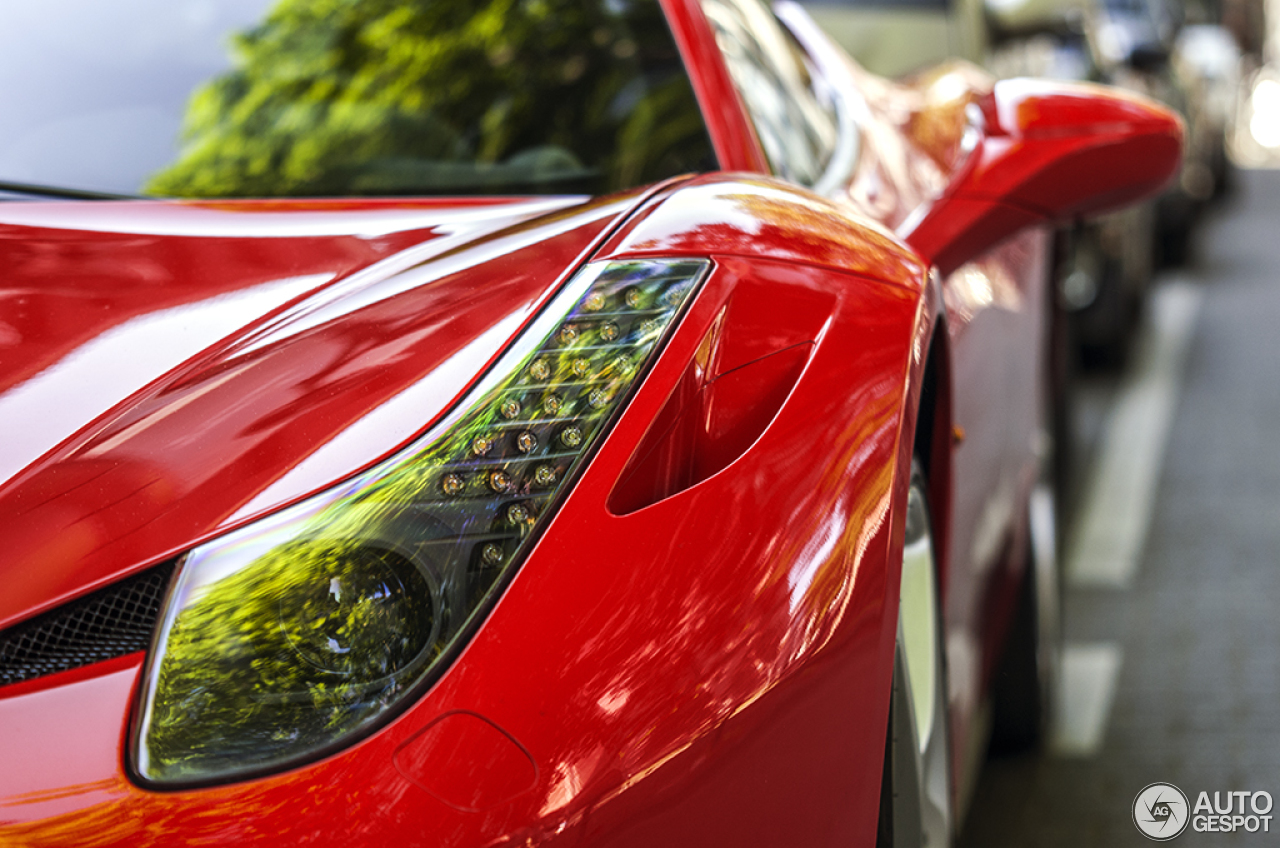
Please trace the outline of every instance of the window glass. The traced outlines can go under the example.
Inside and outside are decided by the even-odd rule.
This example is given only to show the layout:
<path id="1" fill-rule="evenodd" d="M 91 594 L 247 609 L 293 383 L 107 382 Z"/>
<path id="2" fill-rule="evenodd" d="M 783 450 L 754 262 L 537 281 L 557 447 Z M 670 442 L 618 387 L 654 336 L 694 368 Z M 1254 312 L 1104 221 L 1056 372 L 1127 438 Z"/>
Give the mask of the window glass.
<path id="1" fill-rule="evenodd" d="M 0 141 L 0 181 L 97 192 L 195 197 L 552 193 L 603 193 L 716 166 L 711 145 L 680 56 L 656 0 L 111 0 L 46 0 L 0 6 L 0 100 L 6 131 Z"/>
<path id="2" fill-rule="evenodd" d="M 825 170 L 837 142 L 838 126 L 833 95 L 798 42 L 762 0 L 702 0 L 702 5 L 736 87 L 743 100 L 774 173 L 807 186 L 815 185 Z"/>

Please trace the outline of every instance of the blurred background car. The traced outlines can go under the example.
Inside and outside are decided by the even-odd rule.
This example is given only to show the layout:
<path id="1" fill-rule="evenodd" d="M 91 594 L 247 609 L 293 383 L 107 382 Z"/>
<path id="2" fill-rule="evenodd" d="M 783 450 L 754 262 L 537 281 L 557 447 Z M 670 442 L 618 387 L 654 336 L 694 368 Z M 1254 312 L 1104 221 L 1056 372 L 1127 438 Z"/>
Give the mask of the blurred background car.
<path id="1" fill-rule="evenodd" d="M 1236 6 L 1197 0 L 1186 10 L 1178 0 L 808 0 L 804 6 L 817 23 L 869 70 L 886 75 L 906 75 L 951 56 L 980 65 L 1001 78 L 1028 76 L 1112 84 L 1158 99 L 1178 112 L 1186 123 L 1188 140 L 1182 172 L 1158 200 L 1066 226 L 1057 233 L 1052 259 L 1057 302 L 1051 321 L 1055 364 L 1052 391 L 1056 468 L 1060 489 L 1069 486 L 1073 472 L 1071 418 L 1074 372 L 1079 365 L 1115 371 L 1124 362 L 1158 265 L 1186 262 L 1199 210 L 1230 183 L 1225 137 L 1233 119 L 1241 53 L 1232 34 L 1221 22 L 1224 10 L 1238 10 Z M 1280 79 L 1274 88 L 1280 115 Z M 1280 120 L 1274 134 L 1280 151 Z"/>
<path id="2" fill-rule="evenodd" d="M 1175 43 L 1171 61 L 1174 72 L 1187 93 L 1188 110 L 1193 116 L 1188 125 L 1189 135 L 1186 140 L 1189 153 L 1185 154 L 1195 167 L 1202 167 L 1207 173 L 1195 174 L 1191 178 L 1199 188 L 1202 198 L 1207 187 L 1210 197 L 1221 197 L 1231 188 L 1232 166 L 1227 155 L 1227 135 L 1235 120 L 1242 52 L 1234 37 L 1223 25 L 1214 23 L 1188 23 L 1181 31 Z M 1205 178 L 1213 182 L 1206 186 Z"/>
<path id="3" fill-rule="evenodd" d="M 1205 202 L 1222 192 L 1230 179 L 1224 139 L 1232 120 L 1241 53 L 1232 34 L 1221 23 L 1222 9 L 1208 2 L 1183 3 L 1178 0 L 814 0 L 805 5 L 812 17 L 866 68 L 885 75 L 904 75 L 946 57 L 958 57 L 984 66 L 1000 77 L 1029 76 L 1107 83 L 1150 96 L 1175 109 L 1186 121 L 1188 142 L 1181 174 L 1157 202 L 1071 227 L 1060 236 L 1056 264 L 1062 306 L 1070 315 L 1070 332 L 1088 364 L 1114 365 L 1122 361 L 1136 317 L 1141 311 L 1156 263 L 1178 264 L 1186 260 L 1194 223 Z"/>

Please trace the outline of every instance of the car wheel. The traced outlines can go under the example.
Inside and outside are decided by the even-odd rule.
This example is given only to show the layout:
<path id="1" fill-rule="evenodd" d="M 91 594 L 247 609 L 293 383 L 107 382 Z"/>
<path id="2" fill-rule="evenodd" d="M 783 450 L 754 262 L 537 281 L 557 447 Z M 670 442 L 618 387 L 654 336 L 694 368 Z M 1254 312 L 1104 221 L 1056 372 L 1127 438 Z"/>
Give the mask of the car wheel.
<path id="1" fill-rule="evenodd" d="M 952 833 L 949 727 L 940 604 L 931 527 L 924 477 L 917 467 L 913 469 L 906 514 L 900 600 L 889 723 L 877 845 L 883 848 L 904 846 L 938 848 L 950 844 Z"/>
<path id="2" fill-rule="evenodd" d="M 1113 369 L 1123 364 L 1132 329 L 1151 271 L 1149 262 L 1143 262 L 1138 247 L 1128 246 L 1118 255 L 1110 255 L 1102 243 L 1120 232 L 1135 240 L 1155 241 L 1154 230 L 1132 216 L 1126 214 L 1110 216 L 1104 221 L 1081 225 L 1064 244 L 1065 255 L 1058 275 L 1057 296 L 1067 310 L 1071 334 L 1079 346 L 1081 363 L 1090 368 Z"/>
<path id="3" fill-rule="evenodd" d="M 1042 481 L 1033 491 L 1029 504 L 1029 559 L 1019 593 L 1018 607 L 1006 641 L 1005 651 L 994 685 L 992 746 L 996 751 L 1009 752 L 1041 748 L 1047 740 L 1061 659 L 1061 578 L 1057 561 L 1056 522 L 1054 488 L 1051 481 Z"/>
<path id="4" fill-rule="evenodd" d="M 1127 289 L 1123 263 L 1115 259 L 1106 259 L 1103 263 L 1098 295 L 1095 301 L 1086 309 L 1074 314 L 1074 329 L 1080 341 L 1082 363 L 1089 369 L 1112 371 L 1120 369 L 1125 363 L 1141 300 L 1140 296 Z"/>

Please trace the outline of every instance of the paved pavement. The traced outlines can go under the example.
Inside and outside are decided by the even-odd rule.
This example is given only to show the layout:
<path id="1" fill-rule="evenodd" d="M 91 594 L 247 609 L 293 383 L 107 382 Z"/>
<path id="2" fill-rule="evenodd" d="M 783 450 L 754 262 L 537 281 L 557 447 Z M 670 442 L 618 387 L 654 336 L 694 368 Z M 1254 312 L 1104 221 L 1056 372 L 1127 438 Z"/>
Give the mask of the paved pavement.
<path id="1" fill-rule="evenodd" d="M 1117 581 L 1073 581 L 1066 594 L 1066 637 L 1081 658 L 1110 650 L 1113 676 L 1100 682 L 1102 706 L 1096 749 L 992 760 L 985 768 L 960 841 L 961 846 L 1136 846 L 1150 844 L 1134 825 L 1130 810 L 1138 792 L 1155 781 L 1176 784 L 1195 806 L 1199 793 L 1239 791 L 1266 791 L 1280 802 L 1280 171 L 1240 173 L 1239 192 L 1199 228 L 1193 266 L 1176 273 L 1176 287 L 1199 291 L 1162 464 L 1157 470 L 1148 528 L 1129 579 Z M 1189 846 L 1280 844 L 1280 804 L 1276 804 L 1268 833 L 1183 832 L 1174 843 Z"/>

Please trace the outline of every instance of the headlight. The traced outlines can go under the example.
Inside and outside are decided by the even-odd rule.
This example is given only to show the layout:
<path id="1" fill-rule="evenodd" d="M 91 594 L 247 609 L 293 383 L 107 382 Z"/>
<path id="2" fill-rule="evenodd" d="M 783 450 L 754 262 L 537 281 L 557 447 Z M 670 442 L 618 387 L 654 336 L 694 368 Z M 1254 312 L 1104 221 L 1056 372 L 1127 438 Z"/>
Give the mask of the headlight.
<path id="1" fill-rule="evenodd" d="M 470 633 L 526 552 L 640 374 L 710 263 L 696 260 L 596 263 L 579 271 L 464 401 L 426 435 L 372 470 L 288 509 L 192 550 L 180 564 L 147 665 L 133 746 L 135 772 L 144 780 L 161 784 L 207 782 L 274 771 L 332 751 L 387 719 L 438 672 Z"/>

